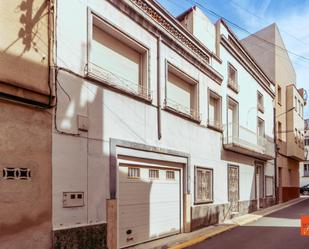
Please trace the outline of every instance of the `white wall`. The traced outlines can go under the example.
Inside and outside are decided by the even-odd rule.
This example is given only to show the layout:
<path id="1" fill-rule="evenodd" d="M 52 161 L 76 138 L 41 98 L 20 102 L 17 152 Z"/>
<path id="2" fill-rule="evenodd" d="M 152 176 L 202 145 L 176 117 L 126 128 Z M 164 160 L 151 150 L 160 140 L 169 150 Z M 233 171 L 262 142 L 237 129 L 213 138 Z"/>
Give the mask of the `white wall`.
<path id="1" fill-rule="evenodd" d="M 79 225 L 106 222 L 106 209 L 105 202 L 109 195 L 109 138 L 115 138 L 190 153 L 192 166 L 203 166 L 214 169 L 214 203 L 224 203 L 228 202 L 227 191 L 227 167 L 228 163 L 240 165 L 240 200 L 254 199 L 254 159 L 227 152 L 222 153 L 222 134 L 206 128 L 207 120 L 207 93 L 208 87 L 222 96 L 222 121 L 226 123 L 226 96 L 228 95 L 239 101 L 240 111 L 240 123 L 256 132 L 256 119 L 257 89 L 264 95 L 265 107 L 265 113 L 261 116 L 265 119 L 266 134 L 272 137 L 272 99 L 261 89 L 248 72 L 243 69 L 225 50 L 221 48 L 223 63 L 215 67 L 225 78 L 221 86 L 217 84 L 174 51 L 162 43 L 161 58 L 161 72 L 165 72 L 165 61 L 167 60 L 199 82 L 199 109 L 202 120 L 200 125 L 162 110 L 162 140 L 157 140 L 157 124 L 156 91 L 157 87 L 156 66 L 156 39 L 144 29 L 140 27 L 127 16 L 122 14 L 107 2 L 102 0 L 80 1 L 68 0 L 58 2 L 58 65 L 70 69 L 79 74 L 83 75 L 86 64 L 87 52 L 87 4 L 110 22 L 119 27 L 124 31 L 149 48 L 149 61 L 150 87 L 153 92 L 153 100 L 151 104 L 146 104 L 85 80 L 70 76 L 66 72 L 59 71 L 59 82 L 71 99 L 58 86 L 58 103 L 56 121 L 59 130 L 74 134 L 78 134 L 77 123 L 77 115 L 82 115 L 88 118 L 89 126 L 88 132 L 73 136 L 61 134 L 54 131 L 53 138 L 53 221 L 55 229 Z M 62 208 L 62 195 L 63 191 L 85 191 L 85 207 L 75 208 Z M 238 95 L 226 88 L 227 61 L 231 62 L 238 70 L 240 90 Z M 161 105 L 163 105 L 165 94 L 165 75 L 161 73 Z M 194 167 L 191 167 L 191 177 L 192 203 L 194 190 Z M 74 11 L 75 15 L 70 15 Z"/>

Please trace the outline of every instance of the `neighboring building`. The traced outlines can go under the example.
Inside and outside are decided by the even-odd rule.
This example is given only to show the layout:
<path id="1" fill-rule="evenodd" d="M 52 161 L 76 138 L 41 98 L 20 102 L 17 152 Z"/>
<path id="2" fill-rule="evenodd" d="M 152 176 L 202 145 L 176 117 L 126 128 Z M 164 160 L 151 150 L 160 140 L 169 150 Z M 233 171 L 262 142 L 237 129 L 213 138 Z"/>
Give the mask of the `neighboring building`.
<path id="1" fill-rule="evenodd" d="M 281 36 L 276 23 L 269 26 L 248 37 L 241 41 L 244 46 L 252 55 L 271 80 L 276 83 L 276 112 L 277 150 L 277 166 L 278 170 L 277 175 L 277 183 L 279 202 L 286 201 L 299 196 L 299 163 L 304 160 L 304 101 L 303 90 L 296 89 L 296 74 Z"/>
<path id="2" fill-rule="evenodd" d="M 221 19 L 214 26 L 198 8 L 192 8 L 176 19 L 155 1 L 131 0 L 116 1 L 110 0 L 72 1 L 57 1 L 56 62 L 57 108 L 55 112 L 55 126 L 53 130 L 53 239 L 55 248 L 72 248 L 77 243 L 81 248 L 84 243 L 93 248 L 121 248 L 163 237 L 189 231 L 220 222 L 234 215 L 247 213 L 275 203 L 274 179 L 275 175 L 274 116 L 275 85 L 266 75 L 245 50 L 237 38 Z"/>
<path id="3" fill-rule="evenodd" d="M 51 158 L 51 141 L 52 111 L 48 110 L 53 103 L 53 95 L 49 79 L 49 38 L 51 34 L 52 27 L 49 22 L 50 12 L 49 1 L 39 0 L 25 1 L 11 0 L 0 2 L 0 28 L 1 32 L 0 47 L 0 174 L 0 248 L 20 249 L 29 248 L 50 248 L 52 242 L 51 231 L 52 227 Z"/>
<path id="4" fill-rule="evenodd" d="M 305 148 L 304 153 L 304 161 L 300 163 L 300 170 L 299 168 L 300 176 L 300 187 L 309 184 L 309 119 L 308 119 L 306 120 L 305 120 L 304 139 Z"/>

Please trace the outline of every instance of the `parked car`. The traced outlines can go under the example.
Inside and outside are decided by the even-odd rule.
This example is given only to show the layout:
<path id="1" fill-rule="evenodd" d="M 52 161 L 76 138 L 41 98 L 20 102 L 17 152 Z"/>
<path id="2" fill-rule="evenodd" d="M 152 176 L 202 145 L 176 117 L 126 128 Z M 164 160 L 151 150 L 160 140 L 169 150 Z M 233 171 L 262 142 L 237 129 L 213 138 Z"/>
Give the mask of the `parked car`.
<path id="1" fill-rule="evenodd" d="M 309 184 L 306 185 L 300 188 L 300 194 L 307 195 L 309 195 Z"/>

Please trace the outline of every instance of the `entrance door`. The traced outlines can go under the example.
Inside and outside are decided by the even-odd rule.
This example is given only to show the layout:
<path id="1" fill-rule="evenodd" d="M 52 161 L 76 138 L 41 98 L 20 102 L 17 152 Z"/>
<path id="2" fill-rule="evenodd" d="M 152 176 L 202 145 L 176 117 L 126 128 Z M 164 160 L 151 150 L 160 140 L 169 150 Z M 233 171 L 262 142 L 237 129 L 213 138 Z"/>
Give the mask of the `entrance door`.
<path id="1" fill-rule="evenodd" d="M 262 208 L 262 200 L 264 197 L 264 184 L 263 177 L 264 179 L 263 165 L 256 165 L 256 180 L 255 178 L 256 186 L 256 193 L 257 205 L 257 209 Z"/>
<path id="2" fill-rule="evenodd" d="M 233 212 L 239 212 L 239 171 L 239 167 L 237 166 L 229 165 L 228 168 L 228 197 L 230 204 L 230 211 Z"/>
<path id="3" fill-rule="evenodd" d="M 171 168 L 162 168 L 120 165 L 119 168 L 119 238 L 120 248 L 130 246 L 162 237 L 177 234 L 181 232 L 181 177 L 180 170 Z"/>

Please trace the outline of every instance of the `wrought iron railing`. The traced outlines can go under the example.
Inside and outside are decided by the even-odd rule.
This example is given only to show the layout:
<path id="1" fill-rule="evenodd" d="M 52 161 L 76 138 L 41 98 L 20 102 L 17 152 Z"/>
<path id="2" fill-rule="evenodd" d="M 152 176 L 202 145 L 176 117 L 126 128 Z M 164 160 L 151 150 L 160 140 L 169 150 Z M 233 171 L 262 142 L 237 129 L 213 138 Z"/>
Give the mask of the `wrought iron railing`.
<path id="1" fill-rule="evenodd" d="M 199 112 L 195 109 L 194 108 L 190 108 L 179 103 L 171 99 L 167 98 L 164 101 L 164 106 L 167 108 L 169 108 L 175 111 L 185 115 L 191 118 L 196 120 L 200 120 L 200 116 Z"/>
<path id="2" fill-rule="evenodd" d="M 121 76 L 107 70 L 95 64 L 90 62 L 87 66 L 87 72 L 88 76 L 96 79 L 114 87 L 125 91 L 134 94 L 147 100 L 151 100 L 152 98 L 152 93 L 149 89 L 148 87 L 136 83 L 124 78 Z"/>

